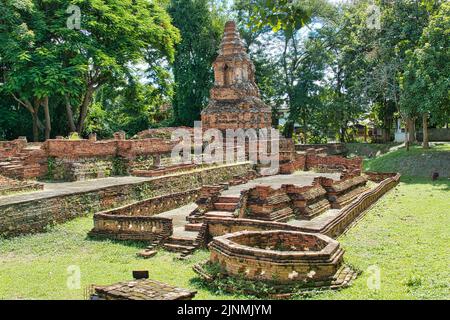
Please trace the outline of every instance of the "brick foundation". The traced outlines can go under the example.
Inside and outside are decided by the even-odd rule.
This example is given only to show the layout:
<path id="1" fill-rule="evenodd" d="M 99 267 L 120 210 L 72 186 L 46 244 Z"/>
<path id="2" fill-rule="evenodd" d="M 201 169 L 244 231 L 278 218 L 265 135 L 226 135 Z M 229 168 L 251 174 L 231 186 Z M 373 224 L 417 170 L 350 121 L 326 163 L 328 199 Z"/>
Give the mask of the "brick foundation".
<path id="1" fill-rule="evenodd" d="M 218 264 L 227 275 L 240 276 L 250 280 L 261 280 L 281 284 L 287 284 L 298 281 L 303 282 L 330 281 L 341 266 L 344 253 L 338 242 L 328 237 L 317 234 L 312 234 L 290 231 L 243 231 L 222 236 L 216 238 L 208 245 L 211 252 L 210 261 Z"/>
<path id="2" fill-rule="evenodd" d="M 122 206 L 141 200 L 164 195 L 187 191 L 199 188 L 203 185 L 215 184 L 229 181 L 236 175 L 244 175 L 252 169 L 250 163 L 214 167 L 181 174 L 155 178 L 148 181 L 131 184 L 119 185 L 90 191 L 20 202 L 7 203 L 0 206 L 0 235 L 11 236 L 35 232 L 44 231 L 47 226 L 64 222 L 73 218 Z"/>
<path id="3" fill-rule="evenodd" d="M 279 222 L 265 221 L 253 219 L 249 219 L 224 217 L 212 217 L 208 216 L 204 219 L 208 229 L 208 238 L 211 239 L 214 237 L 245 230 L 261 231 L 262 230 L 286 230 L 307 232 L 314 233 L 320 233 L 335 238 L 344 232 L 360 215 L 363 212 L 377 201 L 382 196 L 397 185 L 400 179 L 400 175 L 398 173 L 396 176 L 385 179 L 381 183 L 371 190 L 367 191 L 360 195 L 351 203 L 342 209 L 334 219 L 326 222 L 315 227 L 300 227 Z"/>
<path id="4" fill-rule="evenodd" d="M 200 189 L 195 189 L 186 192 L 176 193 L 152 198 L 114 209 L 101 212 L 94 214 L 94 227 L 89 234 L 92 236 L 100 236 L 113 239 L 128 240 L 144 240 L 148 241 L 163 240 L 171 236 L 173 232 L 172 220 L 168 218 L 154 217 L 154 215 L 177 208 L 195 201 L 198 196 Z"/>

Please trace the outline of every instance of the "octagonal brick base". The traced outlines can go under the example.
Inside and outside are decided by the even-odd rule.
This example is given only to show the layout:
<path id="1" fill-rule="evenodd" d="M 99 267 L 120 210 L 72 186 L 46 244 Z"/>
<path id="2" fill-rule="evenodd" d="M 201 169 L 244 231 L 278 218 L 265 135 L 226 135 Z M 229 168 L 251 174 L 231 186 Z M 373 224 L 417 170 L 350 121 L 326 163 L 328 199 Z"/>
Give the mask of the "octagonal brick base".
<path id="1" fill-rule="evenodd" d="M 297 282 L 310 282 L 331 281 L 342 265 L 344 251 L 337 241 L 324 235 L 292 231 L 274 230 L 276 231 L 243 231 L 224 235 L 216 238 L 208 245 L 211 253 L 210 262 L 219 264 L 224 273 L 231 276 L 238 276 L 250 280 L 267 281 L 279 284 L 289 284 Z"/>

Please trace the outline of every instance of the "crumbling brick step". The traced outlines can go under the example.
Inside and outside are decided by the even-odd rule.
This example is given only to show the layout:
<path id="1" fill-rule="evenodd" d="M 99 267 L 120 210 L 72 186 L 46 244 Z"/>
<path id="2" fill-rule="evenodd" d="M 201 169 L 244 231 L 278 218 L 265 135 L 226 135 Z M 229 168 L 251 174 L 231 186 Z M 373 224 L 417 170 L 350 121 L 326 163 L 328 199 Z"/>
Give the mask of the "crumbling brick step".
<path id="1" fill-rule="evenodd" d="M 186 231 L 190 231 L 199 232 L 201 230 L 203 223 L 189 223 L 185 225 L 185 229 Z"/>
<path id="2" fill-rule="evenodd" d="M 226 211 L 233 212 L 237 207 L 237 203 L 223 203 L 218 202 L 214 203 L 214 208 L 217 210 L 222 211 Z"/>
<path id="3" fill-rule="evenodd" d="M 217 202 L 220 203 L 233 203 L 237 204 L 239 201 L 239 197 L 229 196 L 220 196 Z"/>

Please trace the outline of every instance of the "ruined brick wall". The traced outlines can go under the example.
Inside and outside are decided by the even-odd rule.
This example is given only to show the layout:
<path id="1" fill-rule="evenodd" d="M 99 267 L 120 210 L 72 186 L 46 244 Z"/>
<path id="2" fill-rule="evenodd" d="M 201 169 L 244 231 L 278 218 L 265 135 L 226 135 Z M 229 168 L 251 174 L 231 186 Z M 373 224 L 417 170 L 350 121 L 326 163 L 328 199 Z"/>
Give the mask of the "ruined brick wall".
<path id="1" fill-rule="evenodd" d="M 196 200 L 200 189 L 188 190 L 190 191 L 176 193 L 155 197 L 111 210 L 104 211 L 94 214 L 94 228 L 89 235 L 101 236 L 105 236 L 112 239 L 131 240 L 148 240 L 164 239 L 170 237 L 173 232 L 172 220 L 168 218 L 154 217 L 154 215 L 177 208 L 190 203 Z"/>
<path id="2" fill-rule="evenodd" d="M 302 171 L 306 169 L 306 155 L 302 154 L 296 154 L 291 162 L 281 163 L 280 166 L 279 173 L 282 174 L 290 174 L 296 171 Z"/>
<path id="3" fill-rule="evenodd" d="M 121 207 L 101 212 L 101 214 L 104 214 L 112 216 L 151 216 L 183 206 L 196 201 L 200 191 L 200 188 L 190 190 L 154 197 Z"/>
<path id="4" fill-rule="evenodd" d="M 47 177 L 56 181 L 83 181 L 85 180 L 109 177 L 115 174 L 114 164 L 115 165 L 114 159 L 110 158 L 99 159 L 93 158 L 87 158 L 75 160 L 69 159 L 50 158 L 48 160 Z"/>
<path id="5" fill-rule="evenodd" d="M 94 229 L 89 232 L 89 236 L 95 236 L 106 237 L 110 239 L 123 240 L 140 240 L 151 241 L 165 239 L 171 236 L 173 232 L 173 223 L 171 218 L 155 217 L 150 216 L 146 217 L 133 216 L 111 215 L 104 213 L 99 213 L 94 216 Z"/>
<path id="6" fill-rule="evenodd" d="M 371 206 L 387 192 L 396 186 L 400 180 L 400 174 L 396 174 L 396 176 L 385 179 L 377 186 L 373 189 L 368 191 L 361 195 L 349 205 L 342 209 L 338 217 L 323 227 L 320 232 L 331 237 L 336 238 L 344 232 L 359 218 L 361 214 Z"/>
<path id="7" fill-rule="evenodd" d="M 325 148 L 327 154 L 330 155 L 342 155 L 346 153 L 347 151 L 345 144 L 341 143 L 327 143 L 325 144 L 296 144 L 295 146 L 295 150 L 298 151 L 305 151 L 312 148 L 315 149 L 321 149 Z"/>
<path id="8" fill-rule="evenodd" d="M 170 153 L 174 145 L 173 142 L 162 139 L 154 138 L 138 140 L 108 140 L 102 141 L 80 140 L 70 140 L 60 139 L 48 140 L 44 143 L 43 147 L 48 157 L 62 158 L 67 159 L 96 158 L 121 157 L 131 159 L 139 156 L 166 153 Z"/>
<path id="9" fill-rule="evenodd" d="M 25 139 L 15 139 L 17 140 L 9 141 L 0 141 L 0 159 L 3 158 L 9 158 L 14 156 L 27 146 L 27 140 Z"/>
<path id="10" fill-rule="evenodd" d="M 236 175 L 244 175 L 252 169 L 250 163 L 214 167 L 176 175 L 154 178 L 144 182 L 114 186 L 90 191 L 20 202 L 15 202 L 4 199 L 0 202 L 0 235 L 11 236 L 42 231 L 49 225 L 63 222 L 79 216 L 98 212 L 125 205 L 145 199 L 199 188 L 203 185 L 222 183 L 229 181 Z"/>
<path id="11" fill-rule="evenodd" d="M 307 250 L 316 251 L 321 250 L 325 247 L 327 243 L 320 239 L 309 234 L 301 234 L 285 232 L 269 233 L 260 232 L 262 233 L 243 233 L 233 236 L 233 242 L 242 245 L 260 249 L 264 249 L 282 251 L 290 251 L 294 250 L 303 251 L 309 251 Z"/>
<path id="12" fill-rule="evenodd" d="M 215 217 L 207 217 L 205 220 L 208 230 L 208 239 L 210 240 L 214 237 L 245 230 L 257 231 L 266 230 L 287 230 L 320 233 L 335 238 L 342 234 L 361 214 L 372 205 L 387 192 L 396 186 L 399 182 L 400 178 L 400 174 L 383 180 L 377 187 L 362 194 L 346 207 L 342 209 L 338 216 L 334 219 L 328 222 L 319 229 L 289 225 L 285 223 L 252 219 L 221 218 Z"/>
<path id="13" fill-rule="evenodd" d="M 320 171 L 328 168 L 330 170 L 342 170 L 346 169 L 355 173 L 361 173 L 362 169 L 362 165 L 363 159 L 359 157 L 351 158 L 351 159 L 338 156 L 330 156 L 317 154 L 308 152 L 306 155 L 306 164 L 305 166 L 307 170 L 316 170 Z"/>
<path id="14" fill-rule="evenodd" d="M 368 176 L 367 177 L 370 181 L 379 182 L 380 182 L 386 179 L 395 177 L 398 174 L 396 173 L 389 173 L 375 172 L 371 172 L 367 171 L 363 173 L 364 176 Z"/>

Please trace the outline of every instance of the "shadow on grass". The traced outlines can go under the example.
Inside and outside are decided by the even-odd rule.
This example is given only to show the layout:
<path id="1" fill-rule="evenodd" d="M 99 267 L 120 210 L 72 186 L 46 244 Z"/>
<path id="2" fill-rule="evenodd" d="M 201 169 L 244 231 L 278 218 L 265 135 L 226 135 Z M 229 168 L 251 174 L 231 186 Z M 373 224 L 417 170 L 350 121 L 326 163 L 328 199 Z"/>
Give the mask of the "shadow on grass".
<path id="1" fill-rule="evenodd" d="M 224 296 L 235 299 L 246 299 L 257 300 L 258 298 L 254 296 L 250 295 L 246 295 L 237 293 L 231 293 L 228 291 L 221 288 L 220 288 L 212 283 L 206 281 L 197 276 L 189 280 L 189 284 L 193 286 L 194 288 L 205 291 L 208 291 L 210 294 L 218 296 Z"/>
<path id="2" fill-rule="evenodd" d="M 445 178 L 447 177 L 440 178 L 434 181 L 433 182 L 431 178 L 420 177 L 408 176 L 402 176 L 400 180 L 402 183 L 409 184 L 418 184 L 423 185 L 425 184 L 434 186 L 439 188 L 443 190 L 449 190 L 450 192 L 450 178 Z"/>

